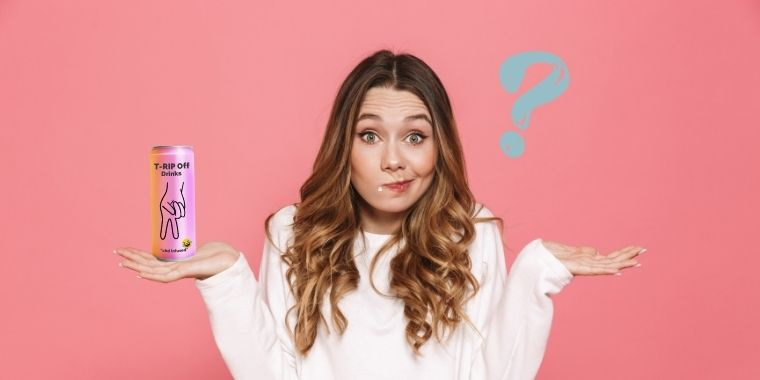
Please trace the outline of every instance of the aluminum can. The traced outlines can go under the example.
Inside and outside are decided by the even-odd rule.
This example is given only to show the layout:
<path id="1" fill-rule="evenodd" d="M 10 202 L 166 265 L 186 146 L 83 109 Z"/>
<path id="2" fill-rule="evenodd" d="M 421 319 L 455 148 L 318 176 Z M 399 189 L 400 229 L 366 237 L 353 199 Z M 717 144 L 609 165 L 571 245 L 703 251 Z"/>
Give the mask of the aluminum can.
<path id="1" fill-rule="evenodd" d="M 196 237 L 195 220 L 196 210 L 195 197 L 194 154 L 192 146 L 174 145 L 176 146 L 154 146 L 150 153 L 150 187 L 151 193 L 150 202 L 152 233 L 152 254 L 160 260 L 165 261 L 181 261 L 191 258 L 196 253 Z"/>

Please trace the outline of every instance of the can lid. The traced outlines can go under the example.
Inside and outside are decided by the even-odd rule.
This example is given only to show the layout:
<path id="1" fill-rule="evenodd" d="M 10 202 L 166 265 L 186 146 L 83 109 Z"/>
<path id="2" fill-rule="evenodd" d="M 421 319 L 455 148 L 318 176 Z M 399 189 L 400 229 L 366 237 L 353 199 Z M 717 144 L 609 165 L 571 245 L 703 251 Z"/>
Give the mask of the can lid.
<path id="1" fill-rule="evenodd" d="M 153 149 L 162 148 L 191 148 L 192 150 L 192 146 L 188 145 L 161 145 L 157 146 L 153 146 Z"/>

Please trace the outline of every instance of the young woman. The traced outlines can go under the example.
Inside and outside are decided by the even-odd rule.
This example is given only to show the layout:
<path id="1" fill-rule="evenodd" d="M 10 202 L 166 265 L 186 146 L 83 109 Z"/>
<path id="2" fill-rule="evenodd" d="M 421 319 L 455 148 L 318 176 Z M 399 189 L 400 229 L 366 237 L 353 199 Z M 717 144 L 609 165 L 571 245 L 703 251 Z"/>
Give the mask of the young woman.
<path id="1" fill-rule="evenodd" d="M 502 221 L 474 199 L 468 186 L 462 150 L 449 99 L 440 80 L 430 67 L 414 56 L 381 50 L 363 60 L 348 76 L 339 89 L 312 173 L 300 190 L 301 201 L 281 208 L 265 220 L 266 239 L 258 283 L 243 254 L 222 241 L 202 245 L 192 259 L 181 262 L 161 262 L 149 253 L 129 247 L 118 249 L 124 267 L 137 271 L 142 278 L 166 283 L 193 277 L 208 309 L 212 331 L 223 358 L 235 379 L 458 379 L 528 379 L 536 376 L 546 348 L 553 315 L 552 295 L 556 294 L 577 275 L 619 274 L 621 269 L 637 265 L 635 257 L 644 250 L 633 245 L 604 256 L 592 247 L 573 247 L 536 238 L 520 252 L 507 277 L 502 241 Z"/>

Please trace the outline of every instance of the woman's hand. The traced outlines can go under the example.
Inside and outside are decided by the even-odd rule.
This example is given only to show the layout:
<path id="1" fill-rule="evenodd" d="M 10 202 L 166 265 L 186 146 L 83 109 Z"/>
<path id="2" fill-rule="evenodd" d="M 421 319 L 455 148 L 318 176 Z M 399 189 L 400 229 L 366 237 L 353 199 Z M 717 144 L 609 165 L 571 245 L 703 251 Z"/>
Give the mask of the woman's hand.
<path id="1" fill-rule="evenodd" d="M 203 280 L 221 272 L 233 265 L 241 254 L 226 242 L 210 242 L 198 247 L 195 255 L 184 261 L 165 262 L 158 259 L 150 253 L 129 247 L 117 248 L 114 252 L 125 259 L 120 262 L 120 266 L 133 270 L 138 273 L 139 277 L 159 282 L 168 283 L 184 278 L 194 278 Z"/>
<path id="2" fill-rule="evenodd" d="M 545 247 L 560 260 L 573 275 L 598 275 L 611 274 L 618 275 L 622 274 L 621 269 L 634 266 L 635 268 L 641 265 L 633 258 L 647 250 L 639 246 L 629 246 L 613 252 L 605 256 L 600 254 L 595 248 L 588 246 L 575 247 L 562 244 L 557 242 L 542 240 Z"/>

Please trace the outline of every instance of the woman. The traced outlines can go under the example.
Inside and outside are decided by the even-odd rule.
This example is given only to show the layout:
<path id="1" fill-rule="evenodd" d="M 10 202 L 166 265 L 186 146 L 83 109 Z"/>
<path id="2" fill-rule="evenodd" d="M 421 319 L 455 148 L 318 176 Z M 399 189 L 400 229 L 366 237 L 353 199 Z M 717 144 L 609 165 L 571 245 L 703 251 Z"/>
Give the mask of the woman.
<path id="1" fill-rule="evenodd" d="M 621 269 L 636 265 L 642 247 L 630 246 L 603 257 L 593 247 L 573 247 L 536 238 L 521 251 L 507 276 L 501 237 L 501 220 L 475 200 L 468 186 L 463 155 L 449 99 L 440 80 L 429 66 L 414 56 L 381 50 L 361 61 L 340 86 L 311 176 L 301 188 L 301 203 L 284 206 L 265 220 L 266 240 L 258 283 L 243 254 L 224 242 L 203 244 L 192 259 L 182 262 L 161 262 L 149 253 L 130 248 L 116 250 L 125 258 L 123 265 L 149 280 L 168 282 L 193 277 L 207 307 L 214 337 L 226 364 L 235 378 L 311 379 L 526 379 L 535 377 L 542 360 L 551 326 L 553 309 L 550 295 L 557 294 L 576 275 L 619 274 Z"/>

